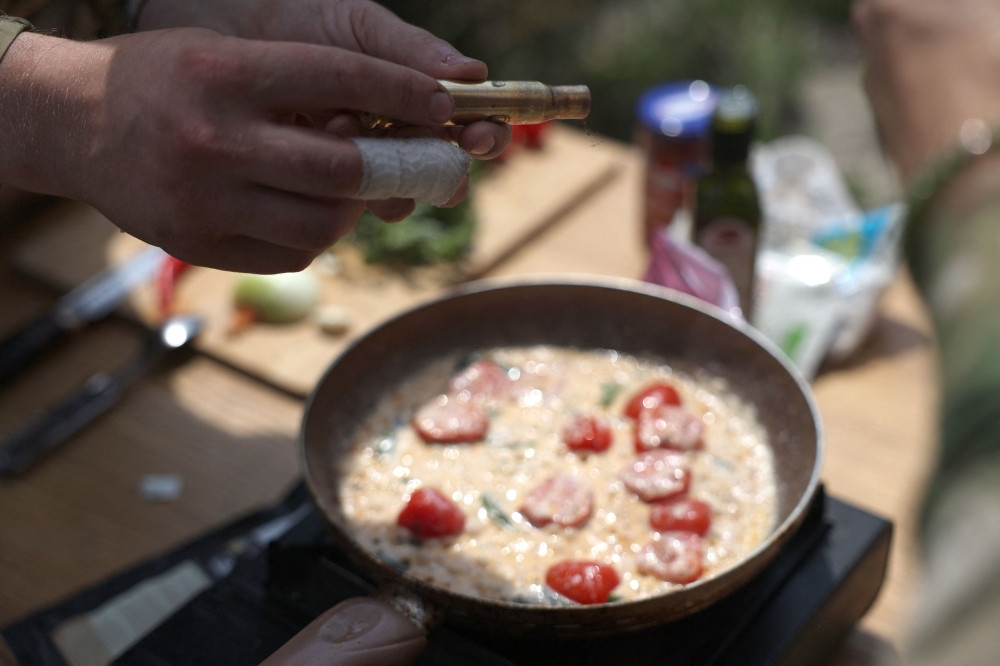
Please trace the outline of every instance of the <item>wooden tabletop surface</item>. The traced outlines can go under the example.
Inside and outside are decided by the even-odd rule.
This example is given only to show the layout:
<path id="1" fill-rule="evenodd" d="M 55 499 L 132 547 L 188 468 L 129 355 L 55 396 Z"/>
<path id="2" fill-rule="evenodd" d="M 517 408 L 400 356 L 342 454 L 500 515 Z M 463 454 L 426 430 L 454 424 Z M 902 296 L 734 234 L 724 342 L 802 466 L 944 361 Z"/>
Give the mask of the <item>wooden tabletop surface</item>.
<path id="1" fill-rule="evenodd" d="M 297 480 L 296 437 L 303 402 L 208 358 L 193 355 L 149 375 L 129 392 L 122 403 L 21 479 L 0 482 L 0 626 L 54 602 L 146 558 L 180 544 L 255 507 L 275 500 Z M 835 661 L 839 666 L 874 663 L 874 654 L 904 639 L 907 611 L 918 575 L 914 526 L 924 481 L 933 463 L 937 411 L 934 354 L 928 320 L 908 278 L 903 274 L 884 295 L 871 339 L 847 363 L 825 368 L 814 384 L 827 435 L 828 449 L 823 476 L 830 493 L 891 519 L 896 527 L 888 579 L 878 600 Z M 608 141 L 594 149 L 614 152 L 625 170 L 620 178 L 490 273 L 494 276 L 570 272 L 638 277 L 646 258 L 639 235 L 642 159 L 633 151 Z M 33 411 L 41 409 L 97 371 L 114 368 L 139 348 L 145 331 L 128 321 L 112 318 L 78 333 L 0 393 L 0 433 L 7 432 Z M 0 337 L 53 304 L 54 294 L 14 273 L 7 264 L 10 248 L 33 231 L 28 224 L 0 239 Z M 185 479 L 181 498 L 171 503 L 151 503 L 140 498 L 137 483 L 147 473 L 177 473 Z M 15 663 L 4 652 L 0 643 L 0 664 Z"/>

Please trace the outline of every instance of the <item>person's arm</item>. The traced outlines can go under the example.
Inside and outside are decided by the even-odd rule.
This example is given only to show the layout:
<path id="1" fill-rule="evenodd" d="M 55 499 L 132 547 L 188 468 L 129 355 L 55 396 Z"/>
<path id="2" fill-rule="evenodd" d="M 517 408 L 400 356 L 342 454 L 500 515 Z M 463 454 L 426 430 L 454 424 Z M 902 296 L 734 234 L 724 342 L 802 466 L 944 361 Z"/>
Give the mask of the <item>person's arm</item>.
<path id="1" fill-rule="evenodd" d="M 84 44 L 31 33 L 19 36 L 0 64 L 0 181 L 27 189 L 75 198 L 93 205 L 119 227 L 185 261 L 224 269 L 266 273 L 300 269 L 353 226 L 366 203 L 352 198 L 362 181 L 362 161 L 357 145 L 327 132 L 295 126 L 285 121 L 293 112 L 335 109 L 367 110 L 423 126 L 437 126 L 450 115 L 453 102 L 437 81 L 410 68 L 339 48 L 298 43 L 253 41 L 226 37 L 202 29 L 179 29 L 129 35 Z"/>
<path id="2" fill-rule="evenodd" d="M 1000 128 L 1000 4 L 989 0 L 865 0 L 855 4 L 855 23 L 869 62 L 867 86 L 887 151 L 907 181 L 933 167 L 941 157 L 964 146 L 979 154 L 943 188 L 909 230 L 908 263 L 932 314 L 939 343 L 942 384 L 941 453 L 924 512 L 925 582 L 912 630 L 911 663 L 956 666 L 995 663 L 1000 650 L 1000 467 L 1000 154 L 990 145 L 989 127 Z"/>

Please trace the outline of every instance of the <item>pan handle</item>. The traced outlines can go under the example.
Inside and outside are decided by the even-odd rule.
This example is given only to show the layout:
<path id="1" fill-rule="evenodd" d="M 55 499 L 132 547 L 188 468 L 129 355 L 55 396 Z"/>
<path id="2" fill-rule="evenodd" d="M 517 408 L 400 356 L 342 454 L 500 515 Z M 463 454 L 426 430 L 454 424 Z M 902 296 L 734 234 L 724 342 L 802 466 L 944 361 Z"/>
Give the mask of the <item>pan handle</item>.
<path id="1" fill-rule="evenodd" d="M 426 630 L 417 625 L 401 612 L 382 600 L 366 597 L 357 597 L 343 601 L 321 615 L 265 660 L 259 666 L 407 666 L 417 659 L 426 647 Z"/>

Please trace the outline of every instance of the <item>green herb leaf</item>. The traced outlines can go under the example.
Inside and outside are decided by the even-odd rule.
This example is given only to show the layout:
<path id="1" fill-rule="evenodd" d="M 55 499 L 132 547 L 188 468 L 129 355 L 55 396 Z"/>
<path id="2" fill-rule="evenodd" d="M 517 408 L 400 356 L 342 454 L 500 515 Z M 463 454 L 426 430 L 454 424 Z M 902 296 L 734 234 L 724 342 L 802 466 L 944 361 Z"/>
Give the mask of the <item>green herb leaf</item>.
<path id="1" fill-rule="evenodd" d="M 409 565 L 397 559 L 381 550 L 377 550 L 375 553 L 376 557 L 390 566 L 400 571 L 408 571 Z"/>
<path id="2" fill-rule="evenodd" d="M 600 406 L 607 408 L 609 407 L 622 387 L 621 384 L 614 382 L 607 382 L 602 385 L 602 391 L 601 398 L 599 402 Z"/>
<path id="3" fill-rule="evenodd" d="M 490 519 L 504 527 L 513 527 L 512 521 L 488 495 L 483 494 L 481 499 L 482 505 L 485 508 Z"/>
<path id="4" fill-rule="evenodd" d="M 350 238 L 364 249 L 365 262 L 407 266 L 431 264 L 458 260 L 469 250 L 476 231 L 476 220 L 468 200 L 464 200 L 451 209 L 438 209 L 423 203 L 418 203 L 413 214 L 402 221 L 390 224 L 380 220 L 370 213 L 366 213 L 362 216 Z"/>
<path id="5" fill-rule="evenodd" d="M 376 455 L 380 458 L 391 454 L 395 450 L 397 443 L 393 433 L 387 433 L 380 438 L 373 448 Z"/>
<path id="6" fill-rule="evenodd" d="M 578 604 L 572 600 L 556 592 L 547 586 L 543 586 L 541 593 L 542 600 L 548 605 L 555 606 L 573 606 Z"/>
<path id="7" fill-rule="evenodd" d="M 607 603 L 614 603 L 622 601 L 623 598 L 620 595 L 610 594 L 607 600 Z"/>

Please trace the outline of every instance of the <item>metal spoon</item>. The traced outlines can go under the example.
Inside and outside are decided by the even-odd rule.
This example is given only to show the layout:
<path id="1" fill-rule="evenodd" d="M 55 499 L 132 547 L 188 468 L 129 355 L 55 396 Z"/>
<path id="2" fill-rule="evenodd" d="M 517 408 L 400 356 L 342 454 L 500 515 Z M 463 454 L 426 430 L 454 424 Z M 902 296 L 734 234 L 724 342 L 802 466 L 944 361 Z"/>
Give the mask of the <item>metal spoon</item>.
<path id="1" fill-rule="evenodd" d="M 149 336 L 141 352 L 113 375 L 101 372 L 91 376 L 77 392 L 69 396 L 46 413 L 6 438 L 0 445 L 0 475 L 4 476 L 18 474 L 26 470 L 43 455 L 61 444 L 118 402 L 126 389 L 156 365 L 169 352 L 184 346 L 194 338 L 202 328 L 203 320 L 196 316 L 177 316 L 168 320 Z"/>

